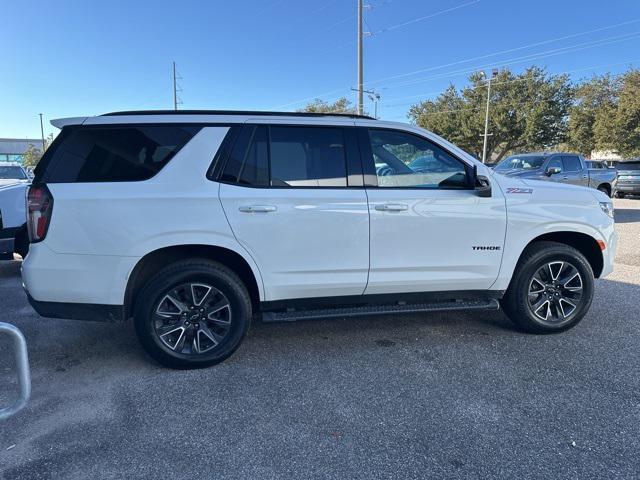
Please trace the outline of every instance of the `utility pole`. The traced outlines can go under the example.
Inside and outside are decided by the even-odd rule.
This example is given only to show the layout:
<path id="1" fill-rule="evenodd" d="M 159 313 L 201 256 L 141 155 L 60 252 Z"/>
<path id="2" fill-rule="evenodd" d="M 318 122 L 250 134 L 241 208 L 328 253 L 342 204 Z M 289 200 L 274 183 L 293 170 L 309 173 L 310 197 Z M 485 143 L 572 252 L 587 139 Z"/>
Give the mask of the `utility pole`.
<path id="1" fill-rule="evenodd" d="M 43 114 L 39 112 L 41 131 L 42 147 L 42 151 L 43 155 L 45 151 L 45 140 L 43 126 Z"/>
<path id="2" fill-rule="evenodd" d="M 363 93 L 363 0 L 358 0 L 358 37 L 357 41 L 358 49 L 357 47 L 358 75 L 358 96 L 357 111 L 359 115 L 362 115 L 364 110 Z"/>
<path id="3" fill-rule="evenodd" d="M 485 118 L 484 139 L 483 148 L 482 163 L 486 163 L 486 154 L 487 150 L 488 136 L 493 135 L 488 133 L 489 113 L 490 102 L 491 86 L 491 81 L 493 76 L 497 75 L 498 72 L 497 69 L 493 69 L 490 77 L 488 77 L 487 96 Z M 485 72 L 481 72 L 483 76 L 487 77 L 486 76 Z"/>
<path id="4" fill-rule="evenodd" d="M 177 98 L 177 92 L 176 71 L 176 64 L 174 60 L 173 62 L 173 92 L 174 110 L 177 110 L 178 101 Z"/>

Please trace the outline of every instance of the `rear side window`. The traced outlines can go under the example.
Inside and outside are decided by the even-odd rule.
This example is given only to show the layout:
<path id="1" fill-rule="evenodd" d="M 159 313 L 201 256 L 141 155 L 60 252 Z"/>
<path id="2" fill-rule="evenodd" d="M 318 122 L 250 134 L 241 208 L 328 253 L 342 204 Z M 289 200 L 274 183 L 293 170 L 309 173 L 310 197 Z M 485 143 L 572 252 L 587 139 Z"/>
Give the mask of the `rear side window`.
<path id="1" fill-rule="evenodd" d="M 336 187 L 343 187 L 347 185 L 346 176 L 346 161 L 344 139 L 342 129 L 338 128 L 310 127 L 271 127 L 271 186 Z"/>
<path id="2" fill-rule="evenodd" d="M 568 155 L 566 156 L 562 156 L 562 160 L 564 165 L 564 172 L 574 172 L 582 170 L 582 166 L 579 157 L 574 155 Z"/>
<path id="3" fill-rule="evenodd" d="M 132 125 L 130 126 L 106 126 L 66 128 L 60 136 L 60 141 L 55 143 L 47 152 L 42 161 L 42 167 L 36 171 L 36 181 L 53 183 L 94 182 L 126 182 L 147 180 L 160 171 L 173 157 L 202 127 L 186 125 Z"/>
<path id="4" fill-rule="evenodd" d="M 232 150 L 221 177 L 222 181 L 248 186 L 265 187 L 347 187 L 347 167 L 345 141 L 343 129 L 330 127 L 249 126 L 245 126 Z"/>

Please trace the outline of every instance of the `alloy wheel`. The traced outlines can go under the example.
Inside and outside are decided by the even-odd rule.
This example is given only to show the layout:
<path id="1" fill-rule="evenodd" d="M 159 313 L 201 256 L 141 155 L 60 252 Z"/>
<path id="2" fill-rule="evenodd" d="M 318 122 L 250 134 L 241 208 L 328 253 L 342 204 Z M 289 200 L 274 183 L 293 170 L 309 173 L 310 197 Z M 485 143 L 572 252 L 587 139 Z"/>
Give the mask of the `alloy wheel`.
<path id="1" fill-rule="evenodd" d="M 231 329 L 232 312 L 230 302 L 221 291 L 210 285 L 203 283 L 189 282 L 171 289 L 162 295 L 153 312 L 153 326 L 156 336 L 164 346 L 173 352 L 185 355 L 201 355 L 209 352 L 219 345 L 225 338 Z"/>
<path id="2" fill-rule="evenodd" d="M 532 312 L 540 323 L 552 325 L 565 324 L 578 309 L 581 303 L 583 295 L 583 280 L 577 268 L 567 261 L 552 261 L 544 264 L 535 272 L 529 284 L 528 295 L 528 303 Z"/>

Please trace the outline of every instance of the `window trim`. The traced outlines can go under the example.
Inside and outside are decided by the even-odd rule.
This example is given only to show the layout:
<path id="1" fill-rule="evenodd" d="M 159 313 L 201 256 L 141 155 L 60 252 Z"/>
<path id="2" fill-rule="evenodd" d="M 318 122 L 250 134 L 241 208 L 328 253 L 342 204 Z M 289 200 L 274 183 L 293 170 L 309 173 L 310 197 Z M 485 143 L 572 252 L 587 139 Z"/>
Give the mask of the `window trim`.
<path id="1" fill-rule="evenodd" d="M 383 127 L 358 127 L 360 131 L 358 136 L 359 140 L 364 181 L 366 189 L 373 188 L 383 190 L 407 190 L 430 191 L 464 191 L 475 190 L 475 186 L 471 182 L 473 166 L 459 156 L 453 153 L 447 148 L 431 139 L 413 132 L 402 129 Z M 369 130 L 380 130 L 406 134 L 427 142 L 434 145 L 442 150 L 461 163 L 465 169 L 466 181 L 467 186 L 465 188 L 445 187 L 428 188 L 415 186 L 379 186 L 378 179 L 375 168 L 375 162 L 367 162 L 366 158 L 373 159 Z"/>
<path id="2" fill-rule="evenodd" d="M 242 124 L 228 150 L 223 153 L 224 157 L 217 160 L 220 167 L 215 169 L 215 175 L 206 178 L 219 183 L 245 188 L 283 190 L 300 189 L 330 190 L 341 189 L 350 189 L 365 188 L 362 171 L 361 153 L 357 133 L 358 127 L 350 125 L 331 125 L 315 124 L 311 125 L 291 123 L 269 123 L 257 122 Z M 234 182 L 221 179 L 236 142 L 245 128 L 255 128 L 258 127 L 266 127 L 268 136 L 268 157 L 269 183 L 271 179 L 271 127 L 323 128 L 341 129 L 343 136 L 345 155 L 345 179 L 348 185 L 342 186 L 289 186 L 267 185 L 249 185 L 239 184 L 238 179 Z"/>

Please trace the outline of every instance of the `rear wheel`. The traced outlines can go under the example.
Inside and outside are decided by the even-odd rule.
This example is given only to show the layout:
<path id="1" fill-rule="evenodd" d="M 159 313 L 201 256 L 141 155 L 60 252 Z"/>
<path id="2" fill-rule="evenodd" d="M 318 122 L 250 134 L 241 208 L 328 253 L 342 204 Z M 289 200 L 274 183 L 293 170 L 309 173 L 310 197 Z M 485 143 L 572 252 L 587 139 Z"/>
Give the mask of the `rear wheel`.
<path id="1" fill-rule="evenodd" d="M 593 272 L 586 258 L 577 250 L 567 245 L 555 242 L 537 242 L 527 248 L 518 264 L 510 285 L 501 302 L 502 307 L 511 320 L 523 330 L 534 333 L 551 333 L 567 330 L 580 322 L 589 309 L 593 295 Z"/>
<path id="2" fill-rule="evenodd" d="M 617 198 L 623 198 L 625 197 L 625 193 L 623 192 L 617 192 L 616 195 Z"/>
<path id="3" fill-rule="evenodd" d="M 172 265 L 159 272 L 142 290 L 135 305 L 134 318 L 138 338 L 147 352 L 160 363 L 171 368 L 200 368 L 214 365 L 228 358 L 239 346 L 249 327 L 251 315 L 251 304 L 249 295 L 243 283 L 233 271 L 218 263 L 206 260 L 187 260 Z"/>
<path id="4" fill-rule="evenodd" d="M 602 192 L 608 196 L 609 197 L 611 197 L 611 192 L 608 186 L 604 185 L 599 185 L 601 186 L 598 186 L 597 190 Z"/>

